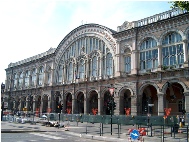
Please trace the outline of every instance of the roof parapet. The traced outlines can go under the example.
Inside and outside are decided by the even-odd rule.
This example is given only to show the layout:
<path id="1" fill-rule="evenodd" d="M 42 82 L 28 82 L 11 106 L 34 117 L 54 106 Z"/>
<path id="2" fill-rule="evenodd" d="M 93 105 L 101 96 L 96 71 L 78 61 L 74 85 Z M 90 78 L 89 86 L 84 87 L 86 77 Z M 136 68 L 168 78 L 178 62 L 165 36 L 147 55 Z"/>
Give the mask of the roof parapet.
<path id="1" fill-rule="evenodd" d="M 187 11 L 186 10 L 182 10 L 178 8 L 174 8 L 174 9 L 158 14 L 142 19 L 137 21 L 133 21 L 131 22 L 125 21 L 122 25 L 117 27 L 117 32 L 119 32 L 133 28 L 142 26 L 146 25 L 162 20 L 166 19 L 182 14 L 187 13 Z"/>
<path id="2" fill-rule="evenodd" d="M 28 58 L 14 63 L 10 63 L 8 66 L 8 68 L 20 65 L 28 62 L 36 60 L 51 54 L 55 52 L 56 48 L 51 48 L 47 51 L 42 53 Z"/>

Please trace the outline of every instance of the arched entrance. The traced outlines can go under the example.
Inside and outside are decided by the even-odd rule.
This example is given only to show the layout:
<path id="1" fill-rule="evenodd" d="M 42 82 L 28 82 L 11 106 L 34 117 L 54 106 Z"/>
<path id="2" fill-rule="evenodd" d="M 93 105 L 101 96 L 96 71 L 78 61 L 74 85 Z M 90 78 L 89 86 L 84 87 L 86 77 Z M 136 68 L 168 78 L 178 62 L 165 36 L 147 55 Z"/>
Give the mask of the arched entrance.
<path id="1" fill-rule="evenodd" d="M 29 111 L 33 111 L 33 96 L 30 95 L 29 107 Z"/>
<path id="2" fill-rule="evenodd" d="M 158 102 L 157 91 L 155 87 L 151 85 L 147 85 L 149 86 L 146 86 L 142 94 L 142 115 L 157 115 L 158 113 L 158 108 L 157 110 L 158 104 Z"/>
<path id="3" fill-rule="evenodd" d="M 80 92 L 77 97 L 77 110 L 78 114 L 83 113 L 84 113 L 84 94 L 81 92 Z"/>
<path id="4" fill-rule="evenodd" d="M 183 111 L 185 111 L 185 98 L 183 93 L 184 91 L 183 87 L 178 83 L 167 83 L 167 87 L 165 95 L 166 101 L 165 99 L 164 106 L 166 108 L 171 108 L 171 112 L 170 115 L 182 115 Z"/>
<path id="5" fill-rule="evenodd" d="M 41 100 L 41 96 L 37 96 L 36 99 L 37 97 L 36 101 L 37 99 L 36 104 L 36 108 L 35 113 L 36 111 L 36 116 L 39 116 L 40 114 Z"/>
<path id="6" fill-rule="evenodd" d="M 110 115 L 110 109 L 108 109 L 108 104 L 110 101 L 110 94 L 107 90 L 107 92 L 105 92 L 104 97 L 104 108 L 103 108 L 105 116 L 106 115 Z"/>
<path id="7" fill-rule="evenodd" d="M 93 111 L 91 110 L 96 109 L 98 109 L 98 95 L 96 91 L 92 91 L 90 95 L 89 106 L 89 113 L 92 114 L 93 114 Z"/>
<path id="8" fill-rule="evenodd" d="M 42 113 L 47 113 L 48 105 L 48 96 L 46 94 L 43 98 L 43 102 Z"/>
<path id="9" fill-rule="evenodd" d="M 125 115 L 126 114 L 126 110 L 129 109 L 131 110 L 131 94 L 130 90 L 126 89 L 125 89 L 123 90 L 122 91 L 120 97 L 120 104 L 119 102 L 120 106 L 120 114 L 123 115 L 124 114 Z"/>
<path id="10" fill-rule="evenodd" d="M 65 110 L 67 114 L 71 114 L 72 110 L 72 97 L 71 93 L 68 93 L 66 97 L 66 110 Z"/>

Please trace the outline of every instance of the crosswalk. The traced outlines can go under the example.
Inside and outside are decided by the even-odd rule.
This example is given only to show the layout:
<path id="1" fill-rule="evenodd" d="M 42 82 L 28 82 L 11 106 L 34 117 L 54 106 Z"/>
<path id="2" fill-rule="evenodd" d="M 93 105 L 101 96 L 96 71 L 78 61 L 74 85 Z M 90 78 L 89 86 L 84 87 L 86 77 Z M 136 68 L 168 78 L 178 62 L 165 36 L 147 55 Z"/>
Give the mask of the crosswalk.
<path id="1" fill-rule="evenodd" d="M 67 139 L 66 137 L 61 136 L 61 138 L 58 134 L 57 136 L 56 133 L 46 132 L 44 133 L 31 133 L 29 134 L 41 137 L 44 137 L 44 140 L 52 140 L 52 139 L 56 140 Z"/>

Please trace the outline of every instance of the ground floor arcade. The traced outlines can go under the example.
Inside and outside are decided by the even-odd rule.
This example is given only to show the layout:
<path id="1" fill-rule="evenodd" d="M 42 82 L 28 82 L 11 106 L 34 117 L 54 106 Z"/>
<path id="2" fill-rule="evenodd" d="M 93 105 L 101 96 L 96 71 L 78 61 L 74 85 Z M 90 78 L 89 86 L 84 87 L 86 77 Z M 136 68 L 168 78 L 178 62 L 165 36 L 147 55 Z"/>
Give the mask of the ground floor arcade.
<path id="1" fill-rule="evenodd" d="M 109 103 L 112 99 L 116 104 L 114 112 L 115 115 L 160 115 L 164 116 L 164 108 L 171 108 L 171 112 L 170 115 L 180 115 L 184 112 L 189 113 L 189 92 L 184 82 L 181 82 L 177 80 L 167 81 L 161 84 L 161 88 L 159 84 L 149 82 L 143 83 L 123 83 L 111 82 L 111 84 L 103 84 L 99 85 L 99 82 L 88 84 L 84 84 L 80 85 L 76 84 L 72 84 L 68 86 L 59 86 L 52 89 L 54 90 L 49 90 L 49 88 L 38 89 L 25 91 L 20 91 L 10 97 L 9 101 L 9 109 L 16 112 L 25 110 L 40 113 L 38 114 L 47 113 L 60 113 L 75 114 L 106 115 L 110 115 Z M 111 87 L 113 90 L 113 95 L 110 91 Z"/>

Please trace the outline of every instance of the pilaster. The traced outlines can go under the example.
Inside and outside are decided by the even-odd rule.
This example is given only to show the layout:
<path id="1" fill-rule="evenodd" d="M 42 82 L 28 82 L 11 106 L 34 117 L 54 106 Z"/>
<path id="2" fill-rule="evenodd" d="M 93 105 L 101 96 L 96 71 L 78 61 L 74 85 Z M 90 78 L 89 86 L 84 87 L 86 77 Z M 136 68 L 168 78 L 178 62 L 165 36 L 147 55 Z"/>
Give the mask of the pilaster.
<path id="1" fill-rule="evenodd" d="M 185 100 L 185 108 L 186 114 L 188 114 L 189 116 L 189 92 L 184 92 Z"/>
<path id="2" fill-rule="evenodd" d="M 183 40 L 183 44 L 184 56 L 184 67 L 188 67 L 189 66 L 188 63 L 188 48 L 186 47 L 188 47 L 187 43 L 188 45 L 188 40 Z"/>
<path id="3" fill-rule="evenodd" d="M 131 115 L 133 115 L 133 116 L 137 115 L 137 96 L 133 95 L 131 97 Z"/>
<path id="4" fill-rule="evenodd" d="M 157 94 L 158 98 L 158 116 L 163 116 L 164 114 L 164 94 L 163 93 L 159 93 Z"/>

